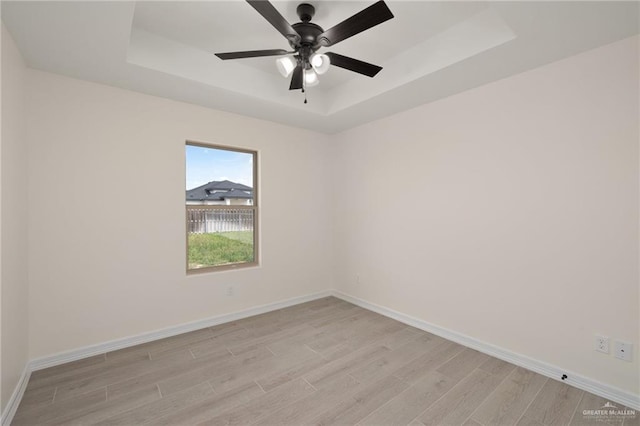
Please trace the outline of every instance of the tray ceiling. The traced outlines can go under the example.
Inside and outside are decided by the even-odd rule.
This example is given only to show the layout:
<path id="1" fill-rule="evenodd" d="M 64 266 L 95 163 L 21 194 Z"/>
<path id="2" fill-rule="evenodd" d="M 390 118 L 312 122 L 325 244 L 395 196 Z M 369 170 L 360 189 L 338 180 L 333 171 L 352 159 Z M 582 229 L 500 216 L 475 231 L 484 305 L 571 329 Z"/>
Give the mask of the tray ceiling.
<path id="1" fill-rule="evenodd" d="M 444 2 L 387 0 L 395 18 L 323 51 L 331 51 L 383 66 L 383 70 L 373 79 L 335 67 L 320 77 L 320 84 L 308 90 L 309 103 L 304 105 L 302 93 L 288 90 L 289 81 L 278 74 L 273 57 L 221 61 L 212 53 L 245 50 L 288 48 L 286 40 L 244 1 L 74 2 L 2 2 L 2 18 L 31 67 L 96 82 L 323 132 L 333 133 L 555 61 L 638 33 L 638 2 Z M 357 1 L 310 1 L 317 8 L 313 21 L 326 29 L 373 3 Z M 296 7 L 300 2 L 274 1 L 274 5 L 289 22 L 297 22 Z"/>

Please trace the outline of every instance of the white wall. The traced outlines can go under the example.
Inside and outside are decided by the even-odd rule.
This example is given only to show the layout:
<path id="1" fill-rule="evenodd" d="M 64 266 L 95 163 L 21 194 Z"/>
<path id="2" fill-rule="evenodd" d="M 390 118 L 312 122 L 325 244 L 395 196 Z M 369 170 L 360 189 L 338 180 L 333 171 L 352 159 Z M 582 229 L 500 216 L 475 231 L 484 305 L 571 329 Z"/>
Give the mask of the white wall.
<path id="1" fill-rule="evenodd" d="M 330 187 L 327 183 L 327 136 L 294 128 L 37 71 L 28 70 L 28 121 L 29 163 L 30 357 L 34 358 L 133 335 L 324 290 L 332 286 L 330 262 L 331 228 L 326 209 Z M 185 276 L 185 230 L 184 197 L 185 183 L 184 146 L 186 139 L 259 150 L 262 267 L 258 268 Z M 227 285 L 235 285 L 235 297 L 226 296 Z"/>
<path id="2" fill-rule="evenodd" d="M 638 38 L 632 38 L 344 132 L 335 140 L 334 220 L 336 224 L 336 280 L 341 291 L 483 341 L 566 369 L 638 395 L 639 305 L 638 221 L 639 215 Z M 632 364 L 593 351 L 595 333 L 633 342 L 636 349 Z"/>
<path id="3" fill-rule="evenodd" d="M 0 157 L 0 231 L 0 244 L 1 344 L 1 408 L 3 412 L 28 360 L 28 301 L 27 258 L 27 151 L 24 130 L 24 78 L 26 70 L 21 56 L 12 38 L 2 24 L 2 60 L 1 99 L 2 103 Z"/>

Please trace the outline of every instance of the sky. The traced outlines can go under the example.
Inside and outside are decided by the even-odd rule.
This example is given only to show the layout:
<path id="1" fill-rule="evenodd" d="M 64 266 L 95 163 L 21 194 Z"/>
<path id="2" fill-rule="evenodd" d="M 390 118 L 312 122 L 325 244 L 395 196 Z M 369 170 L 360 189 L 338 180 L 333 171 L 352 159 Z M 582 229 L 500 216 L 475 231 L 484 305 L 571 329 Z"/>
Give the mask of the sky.
<path id="1" fill-rule="evenodd" d="M 253 186 L 253 177 L 252 179 L 253 166 L 252 162 L 253 158 L 252 154 L 212 148 L 207 148 L 198 146 L 186 145 L 186 191 L 212 181 L 228 180 L 250 186 Z"/>

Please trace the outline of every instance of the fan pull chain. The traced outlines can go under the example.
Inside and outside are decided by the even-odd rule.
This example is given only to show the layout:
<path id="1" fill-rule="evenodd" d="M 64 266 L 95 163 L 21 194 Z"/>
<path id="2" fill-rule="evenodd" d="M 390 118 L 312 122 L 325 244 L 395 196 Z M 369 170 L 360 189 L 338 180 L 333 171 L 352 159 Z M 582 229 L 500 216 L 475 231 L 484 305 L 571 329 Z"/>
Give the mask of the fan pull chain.
<path id="1" fill-rule="evenodd" d="M 304 78 L 304 73 L 303 75 L 303 81 L 302 94 L 303 92 L 305 97 L 304 102 L 304 104 L 307 104 L 307 94 L 305 89 L 306 83 L 305 79 Z"/>

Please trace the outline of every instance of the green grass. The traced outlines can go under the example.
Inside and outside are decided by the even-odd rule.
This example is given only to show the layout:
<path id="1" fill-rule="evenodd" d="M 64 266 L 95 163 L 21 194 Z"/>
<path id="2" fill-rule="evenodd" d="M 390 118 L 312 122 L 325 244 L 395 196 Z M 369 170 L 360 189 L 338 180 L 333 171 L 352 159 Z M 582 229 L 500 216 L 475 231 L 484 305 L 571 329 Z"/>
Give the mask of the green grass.
<path id="1" fill-rule="evenodd" d="M 251 262 L 253 261 L 253 233 L 249 231 L 243 232 L 232 232 L 209 234 L 189 234 L 188 241 L 188 261 L 190 269 L 229 264 Z"/>
<path id="2" fill-rule="evenodd" d="M 227 232 L 218 234 L 230 239 L 239 241 L 252 246 L 253 244 L 253 232 L 249 231 L 235 231 L 233 232 Z"/>

